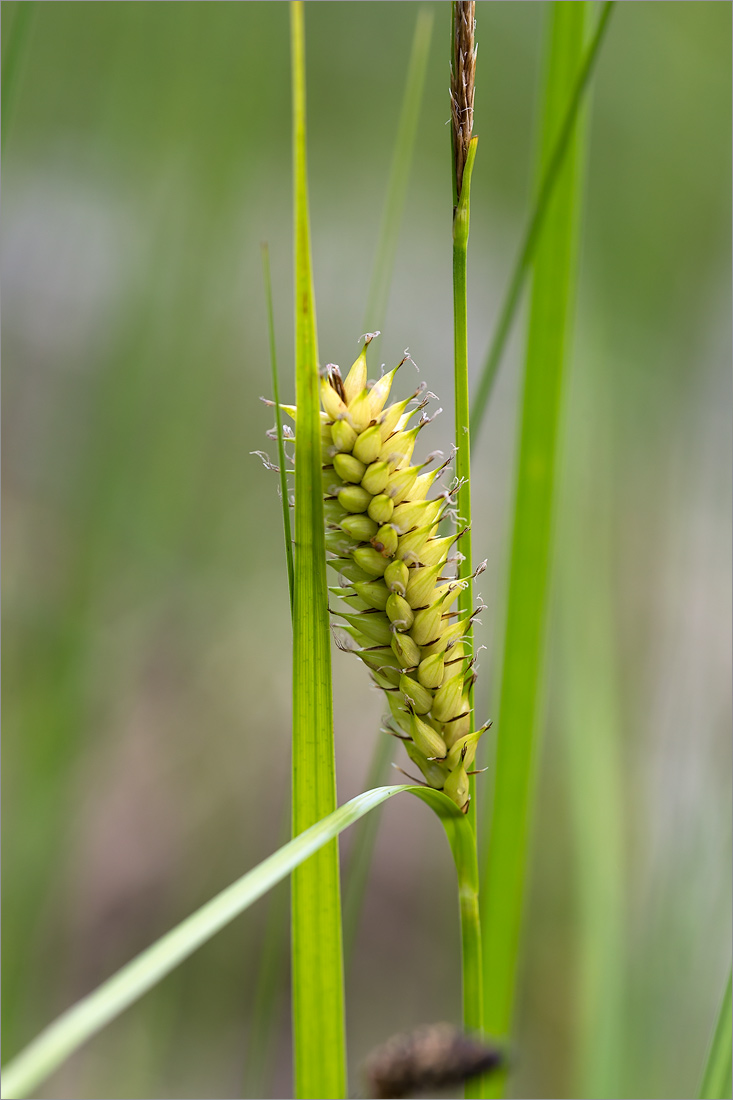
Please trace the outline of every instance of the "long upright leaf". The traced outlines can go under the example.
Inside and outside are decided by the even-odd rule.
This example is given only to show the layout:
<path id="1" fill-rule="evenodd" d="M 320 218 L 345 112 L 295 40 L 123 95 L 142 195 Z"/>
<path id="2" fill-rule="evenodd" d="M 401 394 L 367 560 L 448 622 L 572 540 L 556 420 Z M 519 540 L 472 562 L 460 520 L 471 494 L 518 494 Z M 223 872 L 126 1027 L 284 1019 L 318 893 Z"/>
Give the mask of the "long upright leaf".
<path id="1" fill-rule="evenodd" d="M 22 66 L 26 49 L 31 21 L 35 10 L 34 0 L 19 0 L 16 4 L 2 59 L 2 74 L 0 104 L 0 125 L 2 146 L 4 149 L 10 129 L 10 125 Z"/>
<path id="2" fill-rule="evenodd" d="M 421 8 L 417 16 L 394 147 L 391 168 L 371 277 L 363 328 L 381 329 L 384 323 L 399 238 L 399 228 L 405 204 L 432 36 L 433 14 L 429 9 Z M 355 831 L 345 879 L 343 908 L 344 954 L 347 971 L 353 950 L 381 815 L 374 814 L 364 819 Z M 394 740 L 381 736 L 376 739 L 365 786 L 369 789 L 385 780 L 393 749 Z M 375 340 L 372 345 L 373 355 L 378 345 Z"/>
<path id="3" fill-rule="evenodd" d="M 594 33 L 587 47 L 567 104 L 565 114 L 550 155 L 545 164 L 530 215 L 502 302 L 491 341 L 471 406 L 472 445 L 475 446 L 488 404 L 495 379 L 518 306 L 525 280 L 531 266 L 534 252 L 559 172 L 565 161 L 576 120 L 600 51 L 616 0 L 605 0 Z"/>
<path id="4" fill-rule="evenodd" d="M 3 1068 L 3 1097 L 21 1100 L 36 1090 L 37 1086 L 87 1041 L 157 984 L 176 967 L 273 887 L 315 854 L 332 844 L 339 834 L 363 816 L 400 792 L 408 792 L 428 804 L 441 819 L 450 844 L 458 876 L 462 929 L 471 924 L 476 927 L 467 933 L 469 945 L 477 933 L 477 884 L 473 870 L 474 836 L 466 820 L 449 798 L 430 788 L 403 785 L 378 788 L 357 796 L 289 842 L 216 896 L 127 964 L 90 994 L 66 1011 Z"/>
<path id="5" fill-rule="evenodd" d="M 732 1038 L 733 1020 L 732 981 L 730 974 L 720 1007 L 709 1047 L 700 1093 L 701 1100 L 724 1100 L 732 1095 L 733 1045 Z"/>
<path id="6" fill-rule="evenodd" d="M 291 2 L 295 251 L 296 396 L 298 415 L 296 430 L 294 620 L 293 629 L 293 833 L 294 837 L 336 809 L 336 795 L 325 538 L 321 484 L 321 455 L 316 324 L 311 261 L 307 186 L 304 9 L 302 0 Z M 334 840 L 294 873 L 292 887 L 292 963 L 295 1096 L 304 1100 L 329 1100 L 346 1095 L 346 1077 L 342 943 L 338 847 Z"/>
<path id="7" fill-rule="evenodd" d="M 579 139 L 576 132 L 549 207 L 536 254 L 524 382 L 499 712 L 494 792 L 482 905 L 485 969 L 485 1027 L 490 1034 L 506 1036 L 511 1027 L 529 836 L 535 737 L 541 697 L 551 538 L 555 490 L 555 463 L 568 332 L 575 280 L 580 177 Z M 540 172 L 550 154 L 581 59 L 587 3 L 553 3 L 551 10 L 548 68 L 541 136 Z M 500 1082 L 488 1094 L 500 1094 Z"/>
<path id="8" fill-rule="evenodd" d="M 628 793 L 622 758 L 623 716 L 620 707 L 616 646 L 618 630 L 609 528 L 613 505 L 613 485 L 608 473 L 610 447 L 593 408 L 604 407 L 603 379 L 593 376 L 593 367 L 584 360 L 584 368 L 574 387 L 572 445 L 566 449 L 563 495 L 566 503 L 559 521 L 564 551 L 557 555 L 557 590 L 559 657 L 552 666 L 558 670 L 559 736 L 563 750 L 564 789 L 572 831 L 572 848 L 576 866 L 573 891 L 577 917 L 573 951 L 575 996 L 573 1095 L 608 1097 L 620 1095 L 624 1061 L 626 948 L 624 840 Z"/>
<path id="9" fill-rule="evenodd" d="M 422 7 L 418 12 L 408 68 L 384 207 L 367 299 L 364 327 L 378 328 L 383 325 L 386 311 L 390 284 L 398 246 L 399 228 L 406 197 L 431 42 L 433 21 L 433 12 Z"/>

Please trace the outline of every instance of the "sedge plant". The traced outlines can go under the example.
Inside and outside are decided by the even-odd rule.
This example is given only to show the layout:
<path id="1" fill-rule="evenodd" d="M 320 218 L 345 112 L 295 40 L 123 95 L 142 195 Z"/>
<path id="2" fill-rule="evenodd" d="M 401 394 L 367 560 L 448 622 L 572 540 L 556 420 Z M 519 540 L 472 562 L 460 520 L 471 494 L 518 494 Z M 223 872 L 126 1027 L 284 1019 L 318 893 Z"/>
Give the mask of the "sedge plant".
<path id="1" fill-rule="evenodd" d="M 579 149 L 576 137 L 569 136 L 537 243 L 523 411 L 500 716 L 512 739 L 500 740 L 486 882 L 487 960 L 483 970 L 475 836 L 467 810 L 471 803 L 468 776 L 482 729 L 473 729 L 470 691 L 475 673 L 469 631 L 473 613 L 471 561 L 457 562 L 458 572 L 445 573 L 458 538 L 464 556 L 470 518 L 466 311 L 466 253 L 471 172 L 477 143 L 469 134 L 454 197 L 454 294 L 457 433 L 456 483 L 433 497 L 441 467 L 412 461 L 417 435 L 429 424 L 419 393 L 387 404 L 395 370 L 367 386 L 366 345 L 346 378 L 333 366 L 319 375 L 306 182 L 303 4 L 292 3 L 296 290 L 295 526 L 292 578 L 294 649 L 293 839 L 167 934 L 45 1030 L 5 1069 L 5 1095 L 25 1097 L 72 1053 L 274 885 L 293 874 L 293 963 L 296 1096 L 326 1097 L 347 1095 L 343 1013 L 343 974 L 337 838 L 340 832 L 396 795 L 409 792 L 431 807 L 444 824 L 458 873 L 466 1028 L 508 1034 L 513 1004 L 530 799 L 534 728 L 538 705 L 553 496 L 553 477 L 567 321 L 573 292 Z M 335 567 L 341 643 L 363 661 L 385 696 L 387 734 L 401 740 L 423 783 L 375 788 L 337 809 L 334 777 L 327 560 Z M 582 70 L 585 4 L 554 6 L 543 150 L 544 168 Z M 730 1062 L 728 988 L 701 1095 L 720 1095 Z M 473 5 L 455 4 L 453 20 L 454 75 L 467 72 L 464 33 L 473 35 Z M 533 514 L 543 535 L 527 559 L 528 533 Z M 527 698 L 520 698 L 518 662 L 524 660 Z M 445 536 L 438 527 L 455 510 L 456 528 Z M 481 1011 L 484 972 L 490 985 L 485 1015 Z M 282 424 L 277 425 L 283 471 L 285 450 Z"/>

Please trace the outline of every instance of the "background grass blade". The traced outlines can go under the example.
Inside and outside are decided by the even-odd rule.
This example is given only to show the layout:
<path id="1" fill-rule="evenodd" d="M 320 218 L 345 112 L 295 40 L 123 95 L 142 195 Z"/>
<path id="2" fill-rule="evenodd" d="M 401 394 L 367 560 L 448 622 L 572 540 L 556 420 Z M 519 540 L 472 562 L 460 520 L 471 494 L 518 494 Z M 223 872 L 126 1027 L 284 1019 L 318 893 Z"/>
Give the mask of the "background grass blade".
<path id="1" fill-rule="evenodd" d="M 399 237 L 399 228 L 404 208 L 413 156 L 415 139 L 425 83 L 433 26 L 433 12 L 423 7 L 418 11 L 399 120 L 387 191 L 367 299 L 364 323 L 365 328 L 381 328 L 384 323 L 391 279 L 394 268 Z"/>
<path id="2" fill-rule="evenodd" d="M 280 406 L 279 379 L 277 361 L 273 303 L 269 253 L 269 249 L 266 243 L 262 247 L 263 277 L 267 307 L 269 340 L 273 393 L 277 434 L 277 447 L 279 470 L 280 493 L 282 508 L 289 595 L 292 617 L 294 592 L 294 569 L 292 537 L 284 445 L 282 414 Z"/>
<path id="3" fill-rule="evenodd" d="M 499 712 L 494 793 L 482 900 L 484 943 L 485 1026 L 490 1035 L 507 1036 L 511 1026 L 529 835 L 535 736 L 541 698 L 557 440 L 561 406 L 563 373 L 576 270 L 576 243 L 580 193 L 580 153 L 577 133 L 573 138 L 550 204 L 536 253 L 523 394 Z M 540 171 L 548 161 L 581 58 L 587 5 L 554 3 L 551 10 L 548 63 L 541 134 Z M 501 1084 L 497 1082 L 488 1095 L 500 1094 Z"/>
<path id="4" fill-rule="evenodd" d="M 6 46 L 3 52 L 2 65 L 0 124 L 2 147 L 4 149 L 11 126 L 10 125 L 26 47 L 34 9 L 34 0 L 19 0 L 16 4 Z"/>
<path id="5" fill-rule="evenodd" d="M 295 253 L 296 426 L 294 619 L 293 628 L 293 666 L 292 827 L 294 837 L 336 809 L 336 794 L 325 539 L 321 477 L 320 411 L 315 308 L 311 261 L 307 184 L 304 7 L 302 0 L 291 2 Z M 346 1067 L 341 916 L 338 847 L 335 839 L 292 876 L 292 965 L 295 1096 L 304 1100 L 339 1098 L 346 1094 Z"/>
<path id="6" fill-rule="evenodd" d="M 610 424 L 598 422 L 597 407 L 604 408 L 608 392 L 596 360 L 589 355 L 573 380 L 570 417 L 575 429 L 563 463 L 563 496 L 557 528 L 564 552 L 556 555 L 558 611 L 555 636 L 559 642 L 558 681 L 562 686 L 551 694 L 553 708 L 558 710 L 553 753 L 560 759 L 559 796 L 567 802 L 574 867 L 571 873 L 575 917 L 573 943 L 573 1064 L 572 1095 L 598 1097 L 624 1096 L 623 1066 L 627 1057 L 627 976 L 630 956 L 626 937 L 628 884 L 623 834 L 629 818 L 629 799 L 623 759 L 624 714 L 620 689 L 618 601 L 613 552 L 614 467 Z"/>
<path id="7" fill-rule="evenodd" d="M 32 1093 L 41 1082 L 83 1044 L 153 987 L 202 945 L 278 883 L 331 843 L 345 829 L 387 800 L 402 792 L 411 793 L 429 806 L 440 818 L 446 832 L 457 870 L 465 950 L 478 962 L 473 951 L 478 929 L 478 884 L 473 869 L 474 836 L 466 820 L 447 796 L 430 788 L 401 785 L 374 789 L 356 797 L 299 835 L 200 908 L 51 1024 L 3 1069 L 3 1095 L 11 1100 L 20 1100 Z"/>
<path id="8" fill-rule="evenodd" d="M 578 112 L 599 55 L 615 0 L 605 0 L 594 34 L 586 49 L 583 61 L 571 92 L 563 120 L 550 155 L 547 159 L 524 236 L 504 297 L 471 408 L 472 441 L 474 446 L 486 411 L 495 378 L 499 367 L 545 216 L 558 174 L 565 160 Z"/>
<path id="9" fill-rule="evenodd" d="M 414 151 L 415 139 L 423 97 L 433 28 L 433 12 L 421 7 L 417 15 L 395 143 L 386 197 L 374 260 L 364 319 L 364 330 L 383 328 L 399 239 L 399 229 L 403 215 Z M 347 970 L 355 941 L 381 815 L 371 815 L 363 820 L 355 831 L 344 881 L 343 922 L 344 954 Z M 393 750 L 392 739 L 377 735 L 365 785 L 367 790 L 384 781 Z M 378 339 L 372 343 L 372 354 L 376 354 Z"/>
<path id="10" fill-rule="evenodd" d="M 733 1066 L 732 1035 L 733 1027 L 732 982 L 729 976 L 712 1036 L 700 1091 L 700 1100 L 722 1100 L 731 1096 Z"/>

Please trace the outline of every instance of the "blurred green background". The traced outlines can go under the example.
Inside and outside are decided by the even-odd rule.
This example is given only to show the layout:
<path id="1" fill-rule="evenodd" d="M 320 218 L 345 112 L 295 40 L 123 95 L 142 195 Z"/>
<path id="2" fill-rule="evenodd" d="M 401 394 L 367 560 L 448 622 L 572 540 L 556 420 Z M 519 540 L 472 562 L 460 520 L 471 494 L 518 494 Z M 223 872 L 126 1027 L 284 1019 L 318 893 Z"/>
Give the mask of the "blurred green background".
<path id="1" fill-rule="evenodd" d="M 283 398 L 292 399 L 292 296 L 288 6 L 284 3 L 35 3 L 8 104 L 3 179 L 4 538 L 4 1033 L 6 1059 L 68 1004 L 280 843 L 289 787 L 289 616 L 277 484 L 254 456 L 272 419 L 257 398 L 271 392 L 259 242 L 270 241 Z M 518 1096 L 694 1096 L 706 1042 L 731 954 L 730 616 L 731 592 L 730 166 L 731 5 L 714 1 L 618 4 L 594 79 L 578 321 L 568 385 L 546 712 L 515 1056 Z M 355 358 L 418 3 L 307 3 L 310 185 L 321 359 L 347 366 Z M 41 1097 L 242 1097 L 258 965 L 270 909 L 262 901 L 95 1040 L 44 1086 Z M 438 823 L 411 799 L 386 807 L 346 997 L 354 1093 L 363 1056 L 397 1029 L 459 1015 L 458 926 L 451 861 Z M 478 3 L 477 164 L 474 175 L 469 300 L 471 370 L 477 376 L 528 210 L 545 3 Z M 380 355 L 391 366 L 406 346 L 445 409 L 425 449 L 451 444 L 451 199 L 446 58 L 450 5 L 434 2 L 435 31 L 407 205 Z M 474 463 L 474 555 L 486 558 L 479 715 L 494 706 L 522 341 L 520 323 L 497 383 Z M 381 711 L 361 667 L 334 654 L 339 800 L 362 790 Z M 283 971 L 269 1088 L 272 1096 L 291 1096 L 287 974 Z M 2 3 L 3 51 L 12 46 L 18 3 Z"/>

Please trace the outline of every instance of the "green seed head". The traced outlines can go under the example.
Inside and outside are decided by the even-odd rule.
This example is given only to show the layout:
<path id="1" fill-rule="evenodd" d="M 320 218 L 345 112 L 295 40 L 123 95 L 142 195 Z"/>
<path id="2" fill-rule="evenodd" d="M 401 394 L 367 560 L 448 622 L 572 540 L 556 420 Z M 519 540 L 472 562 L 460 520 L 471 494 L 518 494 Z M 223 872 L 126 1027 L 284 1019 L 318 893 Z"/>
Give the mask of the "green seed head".
<path id="1" fill-rule="evenodd" d="M 469 646 L 463 641 L 472 617 L 455 618 L 449 610 L 465 584 L 454 580 L 449 558 L 460 533 L 438 537 L 450 501 L 446 493 L 428 496 L 445 466 L 422 473 L 426 464 L 411 464 L 418 435 L 429 419 L 423 416 L 411 427 L 412 416 L 425 406 L 418 394 L 387 404 L 398 367 L 370 386 L 367 376 L 367 338 L 355 362 L 343 380 L 337 367 L 329 366 L 321 379 L 321 436 L 326 547 L 339 584 L 329 590 L 341 602 L 342 631 L 352 639 L 349 646 L 369 669 L 375 683 L 385 692 L 390 715 L 388 732 L 403 738 L 407 753 L 430 787 L 444 791 L 464 812 L 469 804 L 468 770 L 473 763 L 481 731 L 473 732 L 469 691 L 473 678 Z M 298 424 L 294 407 L 282 407 Z"/>

